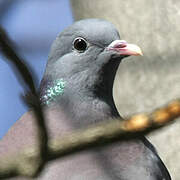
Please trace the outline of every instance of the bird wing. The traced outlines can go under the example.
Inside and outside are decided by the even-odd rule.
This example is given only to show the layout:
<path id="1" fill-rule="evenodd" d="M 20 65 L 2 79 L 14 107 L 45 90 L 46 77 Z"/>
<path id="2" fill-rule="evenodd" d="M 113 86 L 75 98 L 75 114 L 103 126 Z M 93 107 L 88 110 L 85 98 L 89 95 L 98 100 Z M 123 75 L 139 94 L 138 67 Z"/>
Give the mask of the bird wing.
<path id="1" fill-rule="evenodd" d="M 102 148 L 96 148 L 92 150 L 84 151 L 67 157 L 61 158 L 52 162 L 48 163 L 48 164 L 43 171 L 38 180 L 50 180 L 48 179 L 57 180 L 68 180 L 83 179 L 89 180 L 96 179 L 109 180 L 126 179 L 130 180 L 134 177 L 138 177 L 138 180 L 169 180 L 171 179 L 164 165 L 157 154 L 153 146 L 145 139 L 142 140 L 134 140 L 115 143 Z M 0 142 L 0 158 L 13 154 L 20 151 L 27 147 L 32 147 L 32 145 L 37 146 L 37 129 L 34 116 L 32 112 L 27 112 L 16 122 L 8 132 L 4 138 Z M 55 138 L 60 135 L 72 131 L 72 127 L 66 122 L 68 122 L 62 112 L 56 109 L 48 109 L 46 113 L 46 121 L 48 125 L 48 129 L 50 133 L 50 138 Z M 22 178 L 18 177 L 10 180 L 27 180 L 30 178 Z"/>

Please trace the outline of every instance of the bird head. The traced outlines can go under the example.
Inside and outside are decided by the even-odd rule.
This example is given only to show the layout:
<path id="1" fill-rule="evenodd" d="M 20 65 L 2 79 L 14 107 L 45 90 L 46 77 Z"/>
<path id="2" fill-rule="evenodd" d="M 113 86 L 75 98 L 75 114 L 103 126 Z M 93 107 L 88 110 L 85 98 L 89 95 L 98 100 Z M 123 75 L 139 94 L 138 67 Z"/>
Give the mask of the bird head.
<path id="1" fill-rule="evenodd" d="M 141 49 L 136 45 L 132 44 L 128 44 L 125 40 L 121 40 L 118 32 L 113 24 L 104 20 L 96 19 L 84 19 L 86 20 L 81 20 L 75 23 L 63 31 L 56 39 L 52 46 L 44 77 L 41 86 L 42 92 L 45 88 L 47 92 L 47 86 L 53 86 L 53 81 L 59 79 L 63 80 L 65 84 L 65 88 L 71 91 L 78 93 L 82 92 L 85 93 L 83 96 L 96 96 L 107 99 L 112 95 L 112 88 L 114 79 L 118 66 L 122 59 L 131 55 L 137 56 L 142 55 Z M 50 85 L 46 86 L 48 81 Z"/>

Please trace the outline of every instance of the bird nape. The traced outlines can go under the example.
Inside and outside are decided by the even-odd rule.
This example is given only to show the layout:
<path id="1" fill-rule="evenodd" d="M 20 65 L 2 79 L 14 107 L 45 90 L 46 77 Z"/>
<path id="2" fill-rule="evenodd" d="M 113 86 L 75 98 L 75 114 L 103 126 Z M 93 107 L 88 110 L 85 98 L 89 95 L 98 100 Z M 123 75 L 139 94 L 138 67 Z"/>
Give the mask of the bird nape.
<path id="1" fill-rule="evenodd" d="M 125 41 L 121 40 L 118 32 L 113 24 L 104 20 L 96 19 L 85 19 L 75 23 L 63 31 L 56 39 L 52 46 L 45 72 L 40 87 L 40 98 L 45 111 L 48 128 L 51 138 L 70 132 L 75 129 L 82 128 L 91 124 L 120 116 L 114 103 L 112 93 L 113 83 L 117 69 L 122 59 L 132 55 L 138 56 L 142 54 L 141 50 L 137 45 L 129 44 Z M 38 179 L 45 180 L 76 180 L 92 180 L 96 179 L 101 180 L 171 180 L 170 176 L 166 168 L 154 148 L 145 137 L 140 137 L 132 140 L 125 140 L 101 147 L 97 147 L 71 155 L 49 163 Z M 0 148 L 0 155 L 4 153 L 8 150 L 21 148 L 26 144 L 32 144 L 32 140 L 35 136 L 34 134 L 36 129 L 33 123 L 33 117 L 29 111 L 15 124 L 1 142 L 0 147 L 4 146 L 6 148 Z"/>

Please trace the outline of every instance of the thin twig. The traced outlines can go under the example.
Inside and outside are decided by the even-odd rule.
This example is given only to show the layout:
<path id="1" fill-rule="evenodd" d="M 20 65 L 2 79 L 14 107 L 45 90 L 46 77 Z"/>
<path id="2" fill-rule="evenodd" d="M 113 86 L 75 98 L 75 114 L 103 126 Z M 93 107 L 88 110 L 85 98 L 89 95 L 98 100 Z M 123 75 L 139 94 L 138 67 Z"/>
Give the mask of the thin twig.
<path id="1" fill-rule="evenodd" d="M 15 52 L 13 44 L 10 40 L 8 36 L 2 27 L 0 27 L 0 49 L 2 53 L 6 58 L 5 59 L 9 61 L 14 67 L 17 71 L 27 87 L 29 87 L 28 93 L 34 101 L 29 102 L 29 100 L 26 100 L 26 104 L 31 107 L 33 111 L 35 114 L 37 127 L 38 127 L 39 148 L 41 159 L 43 161 L 39 161 L 39 167 L 40 169 L 43 164 L 43 162 L 46 156 L 47 152 L 48 135 L 46 125 L 44 121 L 43 112 L 38 95 L 38 94 L 35 87 L 34 82 L 35 77 L 33 77 L 31 72 L 32 72 L 29 65 L 25 64 L 25 61 L 22 60 L 19 55 Z"/>
<path id="2" fill-rule="evenodd" d="M 50 156 L 49 160 L 53 159 L 76 152 L 92 147 L 97 147 L 97 145 L 105 145 L 112 142 L 117 141 L 137 138 L 147 134 L 155 130 L 165 126 L 175 119 L 180 116 L 180 100 L 175 100 L 177 101 L 173 101 L 166 106 L 162 108 L 156 110 L 149 114 L 138 114 L 131 117 L 122 121 L 122 119 L 115 119 L 96 124 L 89 128 L 73 132 L 69 136 L 61 137 L 57 139 L 50 141 L 48 146 L 49 150 L 51 156 Z"/>

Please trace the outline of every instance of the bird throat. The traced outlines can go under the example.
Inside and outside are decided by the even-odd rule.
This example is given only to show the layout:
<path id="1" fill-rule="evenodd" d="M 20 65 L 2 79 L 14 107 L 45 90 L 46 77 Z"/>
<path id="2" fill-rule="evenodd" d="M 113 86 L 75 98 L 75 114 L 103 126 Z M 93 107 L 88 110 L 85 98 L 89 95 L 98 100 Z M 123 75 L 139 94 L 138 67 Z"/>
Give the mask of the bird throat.
<path id="1" fill-rule="evenodd" d="M 112 90 L 114 79 L 119 63 L 119 62 L 113 59 L 107 64 L 103 67 L 101 73 L 99 73 L 99 74 L 101 81 L 95 82 L 95 83 L 92 89 L 90 88 L 91 93 L 90 94 L 90 98 L 89 98 L 87 93 L 84 94 L 83 88 L 84 86 L 79 89 L 81 90 L 77 91 L 74 86 L 74 88 L 70 88 L 67 79 L 60 78 L 52 81 L 52 78 L 48 77 L 44 78 L 41 85 L 40 94 L 40 98 L 43 105 L 51 106 L 51 104 L 58 104 L 62 107 L 63 107 L 65 102 L 67 107 L 67 102 L 71 102 L 69 106 L 71 106 L 78 108 L 84 108 L 80 106 L 82 105 L 88 109 L 92 109 L 92 114 L 94 113 L 93 109 L 104 112 L 104 114 L 109 113 L 111 117 L 114 116 L 119 116 L 119 114 L 114 103 L 113 97 L 112 94 Z M 97 117 L 100 113 L 99 113 L 95 116 Z M 69 109 L 73 109 L 74 108 L 70 107 Z"/>

